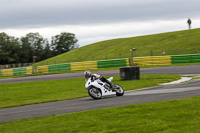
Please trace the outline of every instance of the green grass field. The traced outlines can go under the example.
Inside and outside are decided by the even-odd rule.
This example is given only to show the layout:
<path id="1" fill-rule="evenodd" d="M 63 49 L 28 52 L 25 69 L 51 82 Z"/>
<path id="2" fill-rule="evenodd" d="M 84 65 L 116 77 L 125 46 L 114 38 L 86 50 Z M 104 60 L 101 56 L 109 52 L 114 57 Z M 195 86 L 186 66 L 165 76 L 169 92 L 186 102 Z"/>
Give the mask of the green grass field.
<path id="1" fill-rule="evenodd" d="M 200 133 L 200 97 L 192 97 L 185 99 L 150 103 L 125 106 L 108 108 L 89 111 L 80 112 L 68 114 L 51 116 L 37 118 L 33 118 L 16 121 L 9 122 L 5 123 L 0 123 L 0 132 L 3 133 L 158 133 Z"/>
<path id="2" fill-rule="evenodd" d="M 113 59 L 120 58 L 126 58 L 131 57 L 131 54 L 129 50 L 132 48 L 137 48 L 136 55 L 134 56 L 150 56 L 151 54 L 151 50 L 153 50 L 153 55 L 161 55 L 163 49 L 165 51 L 166 55 L 187 54 L 191 54 L 200 53 L 200 46 L 199 48 L 200 40 L 199 36 L 200 32 L 200 29 L 191 29 L 193 30 L 188 30 L 180 31 L 165 33 L 151 35 L 135 37 L 125 38 L 116 39 L 99 42 L 79 48 L 63 54 L 57 56 L 46 60 L 37 64 L 42 65 L 49 64 L 54 64 L 55 59 L 57 64 L 61 63 L 72 62 L 88 61 L 95 60 Z"/>
<path id="3" fill-rule="evenodd" d="M 68 79 L 64 80 L 46 81 L 32 82 L 20 83 L 4 84 L 0 84 L 0 108 L 1 108 L 24 105 L 38 103 L 54 101 L 61 100 L 70 99 L 88 96 L 87 92 L 84 87 L 85 83 L 84 77 L 79 79 Z M 115 83 L 119 84 L 126 90 L 131 90 L 153 86 L 156 86 L 161 83 L 168 82 L 180 79 L 180 76 L 172 75 L 141 75 L 141 80 L 121 81 L 119 76 L 114 76 L 114 80 L 113 83 Z"/>

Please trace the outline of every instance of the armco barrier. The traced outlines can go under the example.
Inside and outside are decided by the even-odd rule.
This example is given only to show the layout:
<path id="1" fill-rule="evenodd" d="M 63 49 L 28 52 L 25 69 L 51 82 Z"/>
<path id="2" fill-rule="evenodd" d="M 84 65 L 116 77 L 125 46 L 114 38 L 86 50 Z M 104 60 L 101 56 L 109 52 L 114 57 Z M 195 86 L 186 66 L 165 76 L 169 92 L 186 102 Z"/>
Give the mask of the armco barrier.
<path id="1" fill-rule="evenodd" d="M 190 54 L 188 55 L 175 55 L 171 56 L 172 64 L 177 64 L 192 63 L 196 63 L 200 62 L 200 54 Z"/>
<path id="2" fill-rule="evenodd" d="M 115 67 L 117 67 L 129 66 L 129 59 L 127 58 L 123 59 L 119 59 L 109 60 L 103 60 L 97 61 L 98 67 L 99 68 Z"/>
<path id="3" fill-rule="evenodd" d="M 32 74 L 32 67 L 23 67 L 25 68 L 21 68 L 7 69 L 0 69 L 0 76 L 12 76 L 21 75 Z"/>
<path id="4" fill-rule="evenodd" d="M 200 54 L 192 54 L 194 55 L 190 55 L 191 59 L 191 63 L 195 63 L 200 62 Z"/>
<path id="5" fill-rule="evenodd" d="M 48 66 L 48 65 L 44 66 L 38 66 L 37 68 L 37 72 L 40 73 L 49 73 Z"/>
<path id="6" fill-rule="evenodd" d="M 26 75 L 26 68 L 25 67 L 23 68 L 17 68 L 13 69 L 13 74 L 16 75 Z"/>
<path id="7" fill-rule="evenodd" d="M 59 64 L 54 64 L 56 65 L 50 65 L 48 66 L 49 72 L 58 72 L 59 70 Z"/>
<path id="8" fill-rule="evenodd" d="M 33 72 L 33 68 L 31 67 L 26 67 L 26 74 L 32 74 Z"/>
<path id="9" fill-rule="evenodd" d="M 95 61 L 88 61 L 86 62 L 77 62 L 71 63 L 71 68 L 72 72 L 74 70 L 86 70 L 89 69 L 87 70 L 92 69 L 97 69 L 97 62 Z"/>
<path id="10" fill-rule="evenodd" d="M 125 58 L 123 59 L 104 60 L 96 61 L 77 62 L 71 63 L 59 64 L 42 66 L 38 66 L 37 68 L 37 72 L 41 73 L 58 72 L 70 71 L 77 70 L 87 70 L 100 68 L 115 67 L 119 67 L 130 66 L 129 59 L 130 58 Z M 162 56 L 155 56 L 139 57 L 135 57 L 133 58 L 134 62 L 134 64 L 138 66 L 153 65 L 168 65 L 172 64 L 189 63 L 195 63 L 200 62 L 200 54 L 191 54 L 189 55 L 182 55 Z M 33 68 L 31 67 L 26 67 L 26 68 L 6 69 L 0 69 L 0 76 L 8 76 L 19 75 L 32 74 L 33 70 Z"/>
<path id="11" fill-rule="evenodd" d="M 133 58 L 134 62 L 134 64 L 138 66 L 153 65 L 170 65 L 171 63 L 171 57 L 169 56 L 148 56 L 146 57 L 135 57 Z"/>
<path id="12" fill-rule="evenodd" d="M 124 58 L 126 59 L 118 59 L 108 60 L 94 61 L 76 62 L 72 63 L 58 64 L 52 65 L 38 66 L 36 72 L 41 73 L 58 72 L 70 71 L 77 70 L 87 70 L 100 68 L 115 67 L 119 67 L 130 66 L 129 62 L 129 58 Z M 33 67 L 25 67 L 27 68 L 22 68 L 8 69 L 4 69 L 0 70 L 0 76 L 8 76 L 19 75 L 32 74 L 33 72 Z"/>
<path id="13" fill-rule="evenodd" d="M 173 55 L 172 57 L 171 55 L 172 64 L 186 63 L 190 63 L 190 56 L 188 55 Z"/>
<path id="14" fill-rule="evenodd" d="M 66 63 L 68 64 L 59 64 L 59 70 L 57 71 L 61 72 L 66 71 L 70 71 L 71 70 L 71 66 L 70 63 Z"/>
<path id="15" fill-rule="evenodd" d="M 59 72 L 70 71 L 70 64 L 68 63 L 64 64 L 60 64 L 50 65 L 48 67 L 49 72 Z"/>
<path id="16" fill-rule="evenodd" d="M 3 69 L 2 72 L 2 76 L 13 76 L 13 69 Z"/>

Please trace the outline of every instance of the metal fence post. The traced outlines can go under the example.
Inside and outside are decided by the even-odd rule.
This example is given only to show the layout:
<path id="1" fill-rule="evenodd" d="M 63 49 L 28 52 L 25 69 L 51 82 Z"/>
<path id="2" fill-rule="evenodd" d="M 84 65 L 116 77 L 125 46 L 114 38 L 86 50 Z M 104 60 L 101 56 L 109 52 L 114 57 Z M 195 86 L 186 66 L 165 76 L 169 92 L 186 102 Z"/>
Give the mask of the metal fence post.
<path id="1" fill-rule="evenodd" d="M 153 56 L 153 50 L 151 50 L 151 56 Z"/>
<path id="2" fill-rule="evenodd" d="M 119 56 L 120 60 L 122 58 L 122 54 L 120 52 Z"/>
<path id="3" fill-rule="evenodd" d="M 133 49 L 130 49 L 131 54 L 131 58 L 132 64 L 130 65 L 134 66 L 134 58 L 133 60 L 134 55 L 134 51 L 136 51 L 136 48 L 131 48 Z"/>
<path id="4" fill-rule="evenodd" d="M 179 55 L 179 49 L 177 47 L 176 52 L 176 54 Z"/>

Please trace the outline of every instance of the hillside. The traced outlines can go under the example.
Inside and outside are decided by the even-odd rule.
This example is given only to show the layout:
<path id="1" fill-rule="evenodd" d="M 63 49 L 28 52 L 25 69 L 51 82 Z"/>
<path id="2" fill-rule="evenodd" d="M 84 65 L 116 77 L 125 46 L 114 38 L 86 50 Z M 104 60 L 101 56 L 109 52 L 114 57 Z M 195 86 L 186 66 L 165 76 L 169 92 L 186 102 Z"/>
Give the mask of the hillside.
<path id="1" fill-rule="evenodd" d="M 131 54 L 129 50 L 132 48 L 137 48 L 137 50 L 134 55 L 138 57 L 141 56 L 159 55 L 163 55 L 162 54 L 163 49 L 165 51 L 165 55 L 187 54 L 199 53 L 200 51 L 200 30 L 199 28 L 197 29 L 188 30 L 172 32 L 157 34 L 152 35 L 142 36 L 127 38 L 123 38 L 110 40 L 99 42 L 79 48 L 71 51 L 38 63 L 38 65 L 52 64 L 56 63 L 77 62 L 83 61 L 100 60 L 110 59 L 121 58 L 127 58 L 131 57 Z"/>

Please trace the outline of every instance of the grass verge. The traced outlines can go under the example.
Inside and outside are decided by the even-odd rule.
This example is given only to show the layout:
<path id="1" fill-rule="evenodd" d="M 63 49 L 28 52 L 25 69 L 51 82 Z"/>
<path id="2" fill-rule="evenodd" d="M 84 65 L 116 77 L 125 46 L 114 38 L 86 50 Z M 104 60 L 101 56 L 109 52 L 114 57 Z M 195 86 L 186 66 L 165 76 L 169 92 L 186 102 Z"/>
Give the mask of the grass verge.
<path id="1" fill-rule="evenodd" d="M 199 52 L 199 47 L 200 39 L 198 35 L 200 34 L 200 30 L 199 28 L 197 29 L 188 30 L 172 32 L 158 34 L 143 36 L 134 37 L 126 38 L 121 38 L 109 40 L 107 40 L 95 43 L 76 49 L 59 55 L 48 59 L 37 63 L 38 65 L 47 64 L 54 64 L 55 60 L 59 65 L 59 63 L 72 62 L 86 61 L 97 60 L 114 59 L 123 58 L 130 58 L 131 56 L 130 49 L 134 48 L 138 49 L 134 52 L 136 57 L 146 56 L 150 56 L 152 52 L 154 56 L 156 55 L 158 56 L 162 55 L 162 51 L 164 50 L 165 51 L 165 55 L 188 54 L 197 53 Z M 104 48 L 106 49 L 101 49 Z"/>
<path id="2" fill-rule="evenodd" d="M 175 100 L 142 104 L 125 106 L 94 110 L 75 113 L 69 114 L 50 116 L 37 118 L 33 118 L 16 121 L 9 122 L 5 123 L 0 123 L 0 129 L 1 133 L 23 133 L 62 133 L 66 132 L 71 133 L 71 132 L 78 133 L 76 132 L 87 133 L 91 132 L 98 133 L 120 133 L 118 132 L 127 133 L 131 132 L 136 133 L 153 133 L 157 132 L 166 133 L 178 133 L 182 132 L 187 133 L 195 133 L 200 132 L 200 101 L 200 97 L 198 96 L 179 100 Z"/>
<path id="3" fill-rule="evenodd" d="M 85 81 L 83 77 L 79 79 L 68 79 L 64 80 L 46 81 L 32 82 L 20 83 L 4 84 L 0 84 L 0 108 L 1 108 L 24 105 L 38 103 L 54 101 L 70 99 L 88 96 L 87 92 L 84 88 Z M 157 86 L 158 84 L 172 81 L 180 79 L 180 76 L 172 75 L 141 75 L 141 80 L 121 81 L 119 76 L 114 76 L 114 80 L 113 83 L 115 83 L 119 84 L 126 90 L 131 90 L 148 87 L 153 86 Z"/>

